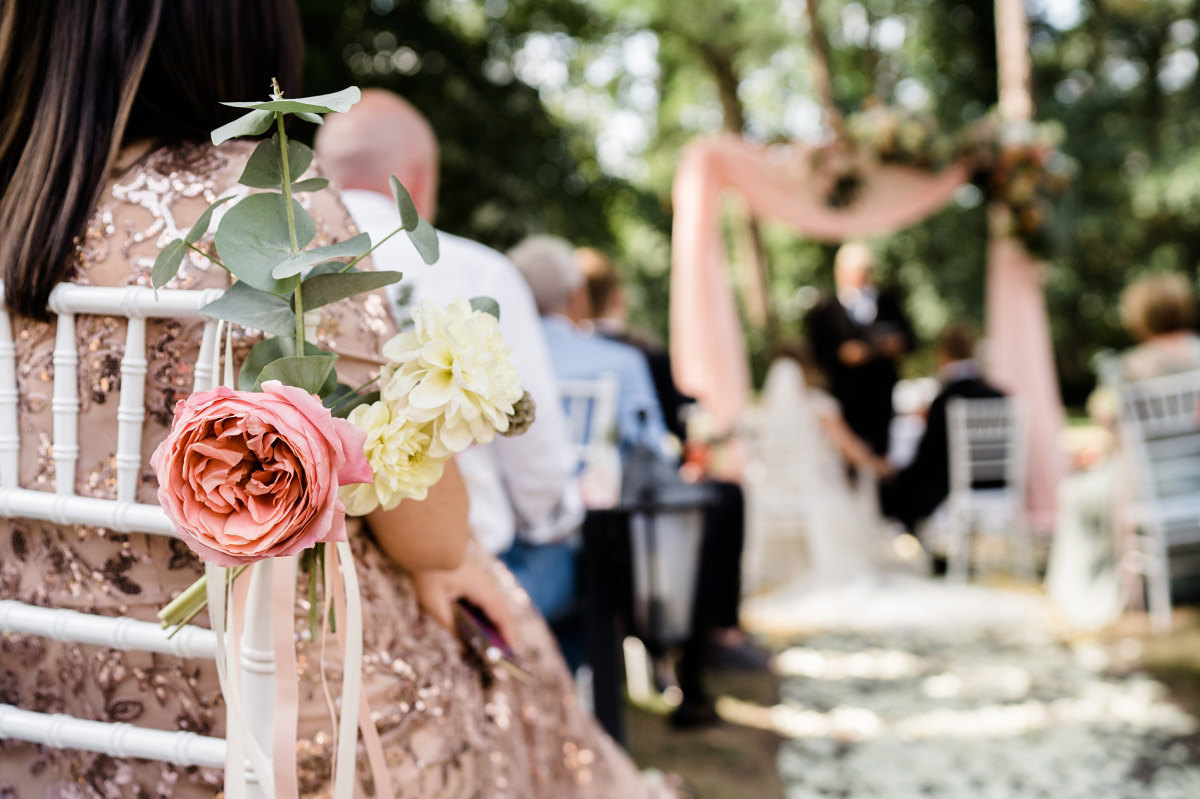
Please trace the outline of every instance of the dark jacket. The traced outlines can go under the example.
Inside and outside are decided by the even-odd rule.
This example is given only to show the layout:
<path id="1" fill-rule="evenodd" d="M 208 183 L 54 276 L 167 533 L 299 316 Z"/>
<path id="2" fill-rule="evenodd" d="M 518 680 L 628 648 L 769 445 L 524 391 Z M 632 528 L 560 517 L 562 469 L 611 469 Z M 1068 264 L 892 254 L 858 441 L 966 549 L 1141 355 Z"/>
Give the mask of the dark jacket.
<path id="1" fill-rule="evenodd" d="M 898 379 L 897 359 L 878 354 L 859 366 L 848 366 L 840 360 L 839 351 L 844 342 L 857 339 L 873 347 L 887 333 L 899 333 L 904 339 L 904 353 L 912 349 L 913 332 L 898 297 L 892 292 L 882 291 L 878 294 L 876 319 L 868 325 L 859 325 L 836 297 L 829 297 L 818 303 L 806 316 L 805 325 L 816 358 L 829 380 L 831 392 L 840 403 L 847 425 L 879 455 L 887 453 L 889 426 L 893 415 L 892 392 Z"/>
<path id="2" fill-rule="evenodd" d="M 881 501 L 884 514 L 903 522 L 911 531 L 921 519 L 929 516 L 949 494 L 949 462 L 947 416 L 947 405 L 950 399 L 960 397 L 969 399 L 1002 397 L 1003 393 L 978 376 L 951 381 L 941 391 L 930 406 L 927 416 L 926 427 L 912 462 L 892 479 L 881 486 Z"/>

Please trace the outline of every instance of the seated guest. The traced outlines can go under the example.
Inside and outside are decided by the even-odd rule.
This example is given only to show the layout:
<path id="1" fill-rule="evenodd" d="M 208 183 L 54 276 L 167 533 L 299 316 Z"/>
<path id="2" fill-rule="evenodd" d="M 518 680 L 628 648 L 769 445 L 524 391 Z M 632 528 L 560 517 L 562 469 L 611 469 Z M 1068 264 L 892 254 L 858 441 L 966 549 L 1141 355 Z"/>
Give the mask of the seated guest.
<path id="1" fill-rule="evenodd" d="M 1194 290 L 1189 280 L 1182 274 L 1162 272 L 1140 278 L 1125 288 L 1120 299 L 1120 311 L 1123 324 L 1140 343 L 1121 354 L 1119 359 L 1120 377 L 1129 380 L 1146 379 L 1200 368 L 1200 338 L 1194 330 L 1197 314 Z"/>
<path id="2" fill-rule="evenodd" d="M 711 485 L 718 499 L 708 514 L 706 529 L 710 531 L 705 540 L 701 581 L 709 590 L 698 593 L 697 602 L 709 605 L 696 612 L 711 614 L 714 627 L 711 661 L 716 666 L 763 668 L 768 664 L 765 655 L 751 645 L 740 626 L 738 617 L 741 593 L 741 562 L 744 545 L 744 500 L 740 486 L 734 483 L 712 481 Z M 631 345 L 642 352 L 648 363 L 668 429 L 682 442 L 687 441 L 683 411 L 696 401 L 678 390 L 672 375 L 670 358 L 665 348 L 647 336 L 631 332 L 627 326 L 628 309 L 625 292 L 615 265 L 608 255 L 594 248 L 584 247 L 576 250 L 577 262 L 585 277 L 591 322 L 598 334 Z"/>
<path id="3" fill-rule="evenodd" d="M 538 235 L 527 238 L 509 252 L 509 256 L 529 285 L 540 313 L 554 369 L 559 380 L 596 379 L 608 373 L 617 379 L 617 436 L 622 452 L 637 442 L 659 447 L 666 432 L 662 410 L 645 357 L 634 347 L 580 329 L 591 316 L 584 275 L 577 266 L 573 249 L 568 242 L 558 237 Z"/>
<path id="4" fill-rule="evenodd" d="M 1059 484 L 1055 523 L 1046 577 L 1047 595 L 1067 622 L 1079 629 L 1099 629 L 1117 620 L 1125 607 L 1125 594 L 1118 565 L 1118 537 L 1114 518 L 1121 454 L 1119 447 L 1112 455 L 1072 472 Z M 1195 296 L 1190 280 L 1178 273 L 1157 273 L 1140 278 L 1123 289 L 1119 305 L 1123 325 L 1139 342 L 1110 364 L 1115 373 L 1101 376 L 1105 380 L 1140 380 L 1200 369 L 1200 337 L 1193 331 L 1197 313 Z M 1099 427 L 1108 427 L 1116 437 L 1117 398 L 1109 385 L 1101 385 L 1088 401 L 1088 411 Z"/>
<path id="5" fill-rule="evenodd" d="M 681 442 L 686 439 L 685 409 L 696 401 L 678 390 L 672 375 L 670 357 L 665 347 L 648 336 L 630 331 L 627 325 L 628 304 L 625 291 L 613 262 L 605 253 L 590 247 L 576 249 L 577 264 L 585 276 L 590 320 L 596 332 L 605 337 L 630 345 L 641 351 L 648 363 L 668 430 Z"/>
<path id="6" fill-rule="evenodd" d="M 533 296 L 512 263 L 499 252 L 467 239 L 439 232 L 440 257 L 434 266 L 425 264 L 407 236 L 392 236 L 372 253 L 376 265 L 403 272 L 404 280 L 388 287 L 395 317 L 403 324 L 411 304 L 428 298 L 444 305 L 462 297 L 489 296 L 501 306 L 499 327 L 511 350 L 524 387 L 536 401 L 536 420 L 523 436 L 496 438 L 491 444 L 470 448 L 455 458 L 469 494 L 469 520 L 474 538 L 489 551 L 504 558 L 545 617 L 554 624 L 571 604 L 574 590 L 573 559 L 557 543 L 577 526 L 582 517 L 582 504 L 570 473 L 572 461 L 554 373 Z M 343 188 L 342 198 L 358 227 L 380 242 L 401 223 L 388 181 L 391 173 L 409 190 L 419 213 L 431 222 L 435 218 L 438 178 L 438 145 L 431 126 L 419 112 L 397 94 L 370 88 L 347 114 L 330 115 L 316 137 L 316 150 L 331 178 Z"/>
<path id="7" fill-rule="evenodd" d="M 742 489 L 737 483 L 708 481 L 714 500 L 706 510 L 697 584 L 703 587 L 694 598 L 692 631 L 676 665 L 676 675 L 685 699 L 672 715 L 672 723 L 683 728 L 712 722 L 716 716 L 703 681 L 706 667 L 760 671 L 769 665 L 769 655 L 754 645 L 740 625 L 741 566 L 745 540 L 745 507 Z M 638 348 L 647 361 L 668 429 L 681 443 L 687 441 L 683 410 L 696 401 L 679 391 L 673 379 L 670 360 L 665 348 L 647 336 L 633 333 L 627 328 L 627 306 L 625 292 L 613 261 L 605 253 L 593 248 L 576 249 L 577 265 L 585 276 L 590 322 L 597 334 Z"/>
<path id="8" fill-rule="evenodd" d="M 913 461 L 890 480 L 881 485 L 881 501 L 884 514 L 901 522 L 911 531 L 934 511 L 949 494 L 949 463 L 947 421 L 947 403 L 954 398 L 986 398 L 999 397 L 1004 395 L 984 380 L 978 362 L 974 359 L 976 338 L 971 325 L 959 322 L 947 326 L 937 338 L 935 349 L 942 389 L 929 408 L 925 429 Z"/>

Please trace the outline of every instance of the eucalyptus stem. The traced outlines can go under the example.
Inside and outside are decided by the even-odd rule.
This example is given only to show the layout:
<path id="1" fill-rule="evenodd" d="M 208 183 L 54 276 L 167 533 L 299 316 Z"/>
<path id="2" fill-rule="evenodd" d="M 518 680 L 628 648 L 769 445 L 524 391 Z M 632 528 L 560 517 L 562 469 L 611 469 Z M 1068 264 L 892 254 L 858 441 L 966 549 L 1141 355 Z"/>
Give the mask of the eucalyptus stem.
<path id="1" fill-rule="evenodd" d="M 207 605 L 207 576 L 201 576 L 178 596 L 157 613 L 163 629 L 171 628 L 166 637 L 171 638 L 199 615 Z M 229 582 L 232 582 L 246 570 L 246 565 L 230 568 Z"/>
<path id="2" fill-rule="evenodd" d="M 339 274 L 347 271 L 355 265 L 367 257 L 377 248 L 393 236 L 402 231 L 404 227 L 398 227 L 379 241 L 371 246 L 367 251 L 346 264 L 343 268 L 339 270 Z"/>
<path id="3" fill-rule="evenodd" d="M 228 271 L 228 267 L 224 265 L 221 261 L 213 257 L 193 244 L 184 239 L 184 243 L 186 247 L 210 261 L 214 264 Z"/>
<path id="4" fill-rule="evenodd" d="M 356 401 L 360 398 L 360 393 L 366 388 L 379 381 L 379 375 L 376 376 L 367 381 L 356 388 L 352 389 L 348 395 L 336 403 L 330 408 L 330 412 L 335 414 L 348 405 Z"/>
<path id="5" fill-rule="evenodd" d="M 277 111 L 275 115 L 279 135 L 282 179 L 282 191 L 285 201 L 291 248 L 293 255 L 299 251 L 291 188 L 291 180 L 287 146 L 288 141 L 285 129 L 283 113 Z M 295 290 L 295 317 L 296 321 L 295 336 L 297 356 L 303 356 L 305 352 L 305 342 L 304 315 L 301 284 L 297 283 Z M 282 91 L 274 78 L 272 82 L 277 95 L 282 98 Z"/>
<path id="6" fill-rule="evenodd" d="M 275 114 L 279 134 L 281 155 L 282 181 L 282 190 L 285 200 L 289 230 L 291 249 L 294 253 L 299 251 L 292 199 L 290 168 L 287 149 L 287 138 L 284 123 L 284 116 L 280 111 Z"/>

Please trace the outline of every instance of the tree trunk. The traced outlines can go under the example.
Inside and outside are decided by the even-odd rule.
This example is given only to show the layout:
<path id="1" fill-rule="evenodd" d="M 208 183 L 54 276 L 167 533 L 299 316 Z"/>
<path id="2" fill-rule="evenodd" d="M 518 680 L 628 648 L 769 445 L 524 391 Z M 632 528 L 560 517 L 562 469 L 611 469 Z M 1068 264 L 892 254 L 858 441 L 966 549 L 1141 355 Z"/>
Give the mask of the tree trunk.
<path id="1" fill-rule="evenodd" d="M 769 287 L 769 271 L 762 236 L 756 219 L 745 205 L 739 203 L 731 208 L 739 286 L 747 322 L 766 331 L 768 340 L 773 341 L 777 333 L 777 321 L 771 301 Z M 739 79 L 730 53 L 693 40 L 692 44 L 701 55 L 717 86 L 719 99 L 723 110 L 724 130 L 738 136 L 743 134 L 746 122 L 744 109 L 738 95 Z"/>

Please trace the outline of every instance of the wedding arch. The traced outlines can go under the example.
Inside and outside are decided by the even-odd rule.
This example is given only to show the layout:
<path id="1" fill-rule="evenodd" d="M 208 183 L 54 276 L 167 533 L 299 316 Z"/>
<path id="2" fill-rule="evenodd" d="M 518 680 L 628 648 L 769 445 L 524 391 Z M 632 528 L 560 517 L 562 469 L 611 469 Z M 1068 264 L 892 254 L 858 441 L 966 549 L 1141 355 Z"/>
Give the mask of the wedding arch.
<path id="1" fill-rule="evenodd" d="M 830 203 L 831 192 L 837 191 L 839 176 L 824 167 L 816 146 L 803 143 L 761 146 L 731 135 L 695 139 L 684 149 L 675 179 L 670 312 L 671 353 L 675 377 L 681 389 L 704 403 L 720 430 L 733 430 L 751 393 L 747 352 L 733 291 L 728 280 L 720 219 L 723 194 L 739 195 L 753 217 L 781 220 L 802 236 L 829 243 L 888 233 L 917 224 L 943 208 L 969 177 L 970 165 L 963 159 L 934 172 L 914 166 L 874 162 L 856 167 L 854 194 L 847 202 Z M 1052 519 L 1055 493 L 1062 467 L 1057 436 L 1065 419 L 1055 371 L 1048 317 L 1042 288 L 1043 268 L 1011 230 L 1011 208 L 997 200 L 989 210 L 990 242 L 987 257 L 986 304 L 989 379 L 1024 402 L 1030 418 L 1029 513 L 1035 524 L 1046 527 Z M 1027 21 L 1020 0 L 999 0 L 996 4 L 1001 119 L 1008 134 L 1029 129 L 1032 115 Z"/>

